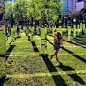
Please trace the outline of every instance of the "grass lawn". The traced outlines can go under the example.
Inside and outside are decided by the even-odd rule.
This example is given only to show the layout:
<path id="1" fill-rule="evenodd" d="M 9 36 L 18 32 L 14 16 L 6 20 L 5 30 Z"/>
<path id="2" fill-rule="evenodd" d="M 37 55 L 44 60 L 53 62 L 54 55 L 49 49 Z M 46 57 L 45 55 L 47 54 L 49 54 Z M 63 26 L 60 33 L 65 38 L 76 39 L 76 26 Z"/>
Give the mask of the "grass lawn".
<path id="1" fill-rule="evenodd" d="M 27 37 L 24 31 L 26 31 L 25 28 L 21 34 L 21 38 L 16 38 L 17 36 L 15 29 L 16 28 L 12 29 L 12 34 L 8 39 L 6 42 L 6 49 L 7 53 L 6 62 L 6 74 L 11 78 L 3 84 L 5 85 L 3 86 L 86 86 L 86 32 L 83 36 L 80 31 L 80 36 L 76 37 L 74 37 L 72 32 L 71 36 L 71 41 L 68 41 L 67 29 L 66 31 L 64 28 L 63 33 L 63 45 L 61 45 L 65 47 L 61 48 L 60 49 L 58 53 L 58 62 L 54 56 L 52 59 L 51 61 L 50 59 L 50 55 L 54 53 L 53 47 L 52 43 L 53 43 L 53 35 L 50 30 L 48 30 L 47 37 L 47 52 L 45 52 L 49 55 L 46 57 L 38 55 L 42 53 L 40 52 L 45 50 L 43 49 L 41 49 L 41 37 L 38 35 L 33 35 L 33 41 L 31 38 L 28 40 L 29 37 L 31 37 L 31 32 Z"/>
<path id="2" fill-rule="evenodd" d="M 6 76 L 5 75 L 5 60 L 6 48 L 5 50 L 6 46 L 6 41 L 5 40 L 6 38 L 5 33 L 5 29 L 2 31 L 0 31 L 0 77 Z"/>

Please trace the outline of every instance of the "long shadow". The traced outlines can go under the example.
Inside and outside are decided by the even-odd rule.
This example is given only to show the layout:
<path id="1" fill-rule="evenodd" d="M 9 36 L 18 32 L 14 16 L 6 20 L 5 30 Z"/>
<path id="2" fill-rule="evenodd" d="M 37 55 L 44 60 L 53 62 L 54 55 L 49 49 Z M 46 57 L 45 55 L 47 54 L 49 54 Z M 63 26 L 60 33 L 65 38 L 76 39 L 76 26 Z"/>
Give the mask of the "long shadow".
<path id="1" fill-rule="evenodd" d="M 86 63 L 86 60 L 78 55 L 74 54 L 73 52 L 68 50 L 63 47 L 62 48 L 62 49 L 71 54 L 73 54 L 73 56 L 79 59 L 85 63 Z"/>
<path id="2" fill-rule="evenodd" d="M 74 41 L 75 41 L 80 44 L 82 45 L 86 45 L 86 42 L 83 42 L 82 40 L 75 38 L 74 37 Z"/>
<path id="3" fill-rule="evenodd" d="M 86 49 L 86 47 L 84 47 L 79 44 L 75 43 L 71 41 L 69 43 L 76 45 L 81 46 L 81 47 Z"/>
<path id="4" fill-rule="evenodd" d="M 31 40 L 29 35 L 28 37 L 28 41 L 31 41 L 31 42 L 33 46 L 33 48 L 35 52 L 39 52 L 39 51 L 34 41 L 32 41 Z"/>
<path id="5" fill-rule="evenodd" d="M 9 44 L 12 44 L 10 43 L 16 41 L 16 39 L 20 38 L 20 36 L 15 38 L 14 37 L 14 41 L 13 38 Z"/>
<path id="6" fill-rule="evenodd" d="M 39 51 L 34 41 L 31 41 L 31 42 L 33 46 L 33 48 L 35 52 L 39 52 Z"/>
<path id="7" fill-rule="evenodd" d="M 4 55 L 0 54 L 0 57 L 5 57 L 7 55 Z"/>
<path id="8" fill-rule="evenodd" d="M 5 80 L 5 76 L 1 78 L 0 79 L 0 86 L 4 86 Z"/>
<path id="9" fill-rule="evenodd" d="M 47 39 L 46 39 L 52 46 L 53 44 L 53 43 Z"/>
<path id="10" fill-rule="evenodd" d="M 31 41 L 30 36 L 28 36 L 28 41 Z"/>
<path id="11" fill-rule="evenodd" d="M 6 52 L 6 59 L 7 61 L 8 57 L 15 46 L 16 45 L 10 45 L 10 47 Z"/>
<path id="12" fill-rule="evenodd" d="M 63 47 L 62 48 L 62 49 L 71 54 L 73 54 L 73 56 L 77 58 L 86 63 L 86 60 L 78 55 L 75 54 L 71 51 Z M 48 40 L 51 45 L 52 45 L 54 44 L 47 39 L 47 42 Z"/>
<path id="13" fill-rule="evenodd" d="M 80 38 L 84 38 L 86 37 L 78 36 L 76 37 Z"/>
<path id="14" fill-rule="evenodd" d="M 54 65 L 53 67 L 53 65 L 47 56 L 45 57 L 46 56 L 42 56 L 43 59 L 50 73 L 51 72 L 58 72 L 55 67 Z M 52 77 L 56 85 L 57 86 L 67 86 L 67 85 L 63 79 L 60 75 L 53 75 Z"/>
<path id="15" fill-rule="evenodd" d="M 78 82 L 83 85 L 85 85 L 85 82 L 81 79 L 83 78 L 80 78 L 76 73 L 74 74 L 68 74 L 73 80 Z M 61 64 L 58 66 L 56 67 L 58 67 L 64 71 L 71 71 L 69 70 L 74 71 L 74 69 L 68 66 L 63 65 L 59 60 L 57 61 Z"/>

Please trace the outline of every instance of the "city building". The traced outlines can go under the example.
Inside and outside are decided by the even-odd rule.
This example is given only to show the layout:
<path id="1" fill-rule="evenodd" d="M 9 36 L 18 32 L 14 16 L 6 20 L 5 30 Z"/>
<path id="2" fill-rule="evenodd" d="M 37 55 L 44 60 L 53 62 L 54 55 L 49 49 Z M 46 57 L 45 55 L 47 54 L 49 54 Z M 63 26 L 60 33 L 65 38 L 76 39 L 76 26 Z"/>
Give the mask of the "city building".
<path id="1" fill-rule="evenodd" d="M 4 0 L 7 1 L 13 1 L 11 0 Z"/>
<path id="2" fill-rule="evenodd" d="M 61 15 L 65 16 L 68 15 L 68 12 L 74 12 L 72 11 L 76 10 L 76 4 L 77 0 L 63 0 L 63 7 L 62 11 L 63 9 L 63 14 Z"/>
<path id="3" fill-rule="evenodd" d="M 76 8 L 79 13 L 82 8 L 86 8 L 86 0 L 78 0 L 76 3 Z"/>
<path id="4" fill-rule="evenodd" d="M 72 12 L 72 11 L 76 10 L 76 0 L 68 0 L 68 12 Z"/>
<path id="5" fill-rule="evenodd" d="M 62 8 L 63 12 L 62 15 L 64 16 L 68 15 L 68 0 L 63 0 L 63 10 Z"/>
<path id="6" fill-rule="evenodd" d="M 17 2 L 15 1 L 17 0 L 12 0 L 13 3 Z"/>
<path id="7" fill-rule="evenodd" d="M 77 0 L 77 2 L 84 1 L 86 1 L 86 0 Z"/>
<path id="8" fill-rule="evenodd" d="M 8 1 L 12 1 L 14 3 L 17 1 L 15 0 L 4 0 L 7 2 Z"/>
<path id="9" fill-rule="evenodd" d="M 77 11 L 80 12 L 81 10 L 81 9 L 85 8 L 86 10 L 86 0 L 77 0 L 76 7 Z M 83 13 L 82 15 L 84 20 L 86 21 L 86 13 Z"/>

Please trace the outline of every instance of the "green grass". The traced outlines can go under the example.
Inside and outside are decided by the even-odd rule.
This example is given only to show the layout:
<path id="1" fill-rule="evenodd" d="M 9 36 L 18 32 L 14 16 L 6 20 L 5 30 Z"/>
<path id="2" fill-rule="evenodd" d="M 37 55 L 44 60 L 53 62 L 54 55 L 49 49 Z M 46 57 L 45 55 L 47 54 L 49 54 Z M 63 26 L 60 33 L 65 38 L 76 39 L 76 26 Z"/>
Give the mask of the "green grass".
<path id="1" fill-rule="evenodd" d="M 6 48 L 5 35 L 5 27 L 4 29 L 3 27 L 4 31 L 0 31 L 0 77 L 6 76 L 5 75 L 5 60 Z"/>
<path id="2" fill-rule="evenodd" d="M 49 60 L 50 58 L 50 55 L 54 53 L 55 52 L 53 49 L 53 45 L 50 44 L 51 41 L 53 44 L 53 36 L 50 36 L 54 34 L 50 33 L 50 30 L 48 30 L 47 39 L 50 41 L 47 41 L 47 53 L 49 56 L 47 57 L 43 57 L 38 54 L 41 54 L 41 50 L 42 50 L 40 46 L 41 46 L 41 40 L 40 36 L 36 35 L 33 36 L 33 41 L 34 41 L 37 48 L 38 48 L 39 52 L 35 52 L 31 41 L 28 41 L 28 38 L 24 32 L 24 30 L 21 34 L 21 38 L 17 38 L 11 45 L 13 44 L 15 45 L 11 52 L 8 52 L 8 58 L 6 61 L 6 74 L 11 78 L 3 84 L 5 85 L 3 86 L 66 86 L 64 85 L 73 86 L 86 86 L 86 33 L 83 35 L 82 36 L 80 32 L 80 36 L 82 37 L 76 37 L 76 39 L 75 40 L 73 35 L 72 33 L 71 40 L 73 42 L 67 42 L 68 39 L 66 30 L 62 31 L 66 33 L 63 34 L 63 43 L 64 49 L 60 50 L 59 50 L 58 54 L 58 58 L 59 62 L 56 60 L 55 55 L 51 61 Z M 10 43 L 13 36 L 11 35 L 12 36 L 7 38 L 9 39 L 6 41 L 6 49 L 7 51 L 10 47 Z M 17 35 L 15 32 L 15 37 L 17 37 Z M 31 35 L 30 33 L 29 35 Z"/>

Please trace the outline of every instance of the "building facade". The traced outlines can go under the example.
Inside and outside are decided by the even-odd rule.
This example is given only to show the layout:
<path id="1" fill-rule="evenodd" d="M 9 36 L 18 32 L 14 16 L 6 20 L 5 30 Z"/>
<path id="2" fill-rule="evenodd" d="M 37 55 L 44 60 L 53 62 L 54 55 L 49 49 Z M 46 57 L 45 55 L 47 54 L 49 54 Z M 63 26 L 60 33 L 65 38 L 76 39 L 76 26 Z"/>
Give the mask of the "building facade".
<path id="1" fill-rule="evenodd" d="M 11 0 L 4 0 L 7 1 L 13 1 Z"/>
<path id="2" fill-rule="evenodd" d="M 86 0 L 78 1 L 80 0 L 78 0 L 76 4 L 76 8 L 79 13 L 81 9 L 84 8 L 86 9 Z"/>
<path id="3" fill-rule="evenodd" d="M 68 0 L 63 0 L 63 10 L 62 8 L 63 12 L 62 15 L 64 16 L 68 15 Z"/>
<path id="4" fill-rule="evenodd" d="M 8 1 L 12 1 L 14 3 L 17 1 L 15 0 L 4 0 L 7 2 Z"/>
<path id="5" fill-rule="evenodd" d="M 65 16 L 68 15 L 69 12 L 74 12 L 72 11 L 76 10 L 76 4 L 77 0 L 63 0 L 63 7 L 62 11 L 63 9 L 63 14 L 61 15 Z"/>
<path id="6" fill-rule="evenodd" d="M 78 1 L 74 0 L 68 0 L 68 11 L 71 12 L 75 10 L 76 10 L 76 2 Z"/>

